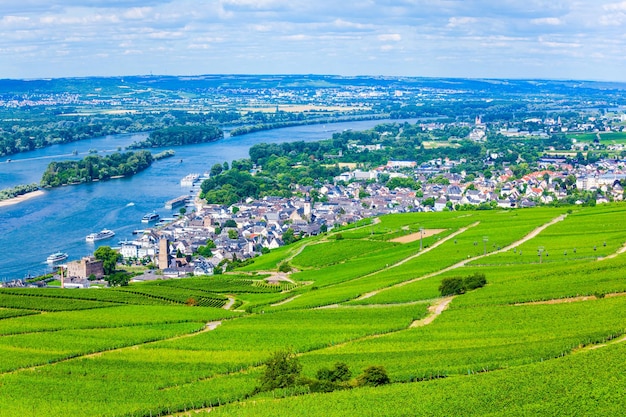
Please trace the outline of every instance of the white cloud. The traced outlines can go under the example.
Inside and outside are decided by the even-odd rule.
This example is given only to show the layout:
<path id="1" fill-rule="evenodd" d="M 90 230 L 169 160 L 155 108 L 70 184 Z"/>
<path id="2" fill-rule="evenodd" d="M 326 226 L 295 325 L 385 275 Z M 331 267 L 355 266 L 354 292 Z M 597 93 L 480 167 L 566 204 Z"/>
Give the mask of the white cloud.
<path id="1" fill-rule="evenodd" d="M 126 19 L 146 19 L 151 13 L 153 9 L 152 8 L 144 7 L 135 7 L 128 10 L 123 13 L 123 17 Z"/>
<path id="2" fill-rule="evenodd" d="M 610 3 L 603 6 L 602 8 L 607 11 L 617 11 L 626 12 L 626 1 L 623 1 L 619 3 Z"/>
<path id="3" fill-rule="evenodd" d="M 400 34 L 394 33 L 392 34 L 382 34 L 378 36 L 378 40 L 386 42 L 391 41 L 393 41 L 398 42 L 402 40 L 402 36 Z"/>
<path id="4" fill-rule="evenodd" d="M 461 26 L 471 25 L 476 23 L 478 19 L 471 17 L 449 17 L 447 27 L 453 28 Z"/>
<path id="5" fill-rule="evenodd" d="M 406 75 L 462 76 L 476 75 L 525 76 L 527 71 L 537 75 L 540 68 L 548 78 L 558 78 L 563 66 L 552 64 L 560 57 L 567 60 L 569 71 L 579 71 L 577 78 L 597 78 L 597 73 L 622 75 L 623 60 L 598 58 L 621 56 L 626 48 L 626 39 L 623 28 L 626 23 L 626 0 L 440 0 L 369 0 L 358 2 L 343 2 L 324 0 L 104 0 L 0 0 L 0 78 L 75 75 L 64 71 L 76 69 L 84 73 L 110 74 L 137 73 L 141 69 L 164 68 L 178 73 L 275 71 L 364 73 L 391 72 Z M 56 56 L 55 66 L 45 60 Z M 84 59 L 87 52 L 94 60 Z M 470 69 L 466 62 L 476 63 Z"/>
<path id="6" fill-rule="evenodd" d="M 539 18 L 530 20 L 532 24 L 539 25 L 548 25 L 557 26 L 563 24 L 563 22 L 560 18 L 554 17 L 547 17 L 543 18 Z"/>

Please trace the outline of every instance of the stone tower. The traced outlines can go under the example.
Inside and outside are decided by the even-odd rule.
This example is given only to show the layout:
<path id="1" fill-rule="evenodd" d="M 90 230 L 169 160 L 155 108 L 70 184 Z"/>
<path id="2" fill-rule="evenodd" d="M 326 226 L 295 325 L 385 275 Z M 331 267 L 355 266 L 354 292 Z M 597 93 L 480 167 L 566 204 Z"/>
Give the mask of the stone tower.
<path id="1" fill-rule="evenodd" d="M 169 240 L 165 238 L 161 238 L 159 241 L 158 267 L 158 268 L 162 270 L 168 268 L 170 260 L 169 249 Z"/>

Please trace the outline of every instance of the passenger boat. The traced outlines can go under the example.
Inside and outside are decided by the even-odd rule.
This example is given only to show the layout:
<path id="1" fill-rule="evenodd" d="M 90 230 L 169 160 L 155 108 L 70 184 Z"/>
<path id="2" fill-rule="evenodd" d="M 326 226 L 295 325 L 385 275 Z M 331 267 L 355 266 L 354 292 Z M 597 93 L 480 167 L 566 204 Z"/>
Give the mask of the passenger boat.
<path id="1" fill-rule="evenodd" d="M 62 261 L 68 258 L 68 254 L 66 253 L 61 252 L 57 252 L 48 256 L 46 260 L 47 263 L 53 263 Z"/>
<path id="2" fill-rule="evenodd" d="M 93 242 L 113 237 L 116 234 L 112 231 L 107 229 L 103 229 L 102 231 L 96 233 L 92 233 L 86 236 L 86 241 L 89 242 Z"/>
<path id="3" fill-rule="evenodd" d="M 159 218 L 159 214 L 154 211 L 145 215 L 144 215 L 141 221 L 143 223 L 147 223 L 158 220 Z"/>

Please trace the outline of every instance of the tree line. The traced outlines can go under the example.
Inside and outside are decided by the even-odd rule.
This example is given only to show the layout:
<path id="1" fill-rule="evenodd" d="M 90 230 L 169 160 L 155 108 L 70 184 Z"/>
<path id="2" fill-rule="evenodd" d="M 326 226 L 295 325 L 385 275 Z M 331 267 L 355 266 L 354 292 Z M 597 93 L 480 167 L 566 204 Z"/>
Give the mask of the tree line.
<path id="1" fill-rule="evenodd" d="M 238 122 L 241 117 L 238 112 L 226 111 L 199 113 L 192 113 L 181 111 L 171 111 L 156 113 L 127 113 L 118 115 L 108 114 L 84 115 L 76 115 L 59 114 L 43 110 L 30 109 L 26 110 L 14 110 L 9 117 L 0 120 L 0 156 L 4 156 L 39 149 L 56 144 L 63 144 L 108 135 L 149 131 L 156 131 L 176 126 L 192 125 L 211 125 Z"/>

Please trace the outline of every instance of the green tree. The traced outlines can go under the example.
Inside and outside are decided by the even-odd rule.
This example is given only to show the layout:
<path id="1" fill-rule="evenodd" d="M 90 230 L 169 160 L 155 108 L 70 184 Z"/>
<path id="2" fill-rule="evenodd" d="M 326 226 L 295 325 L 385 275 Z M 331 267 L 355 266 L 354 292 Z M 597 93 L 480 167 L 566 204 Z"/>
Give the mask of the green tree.
<path id="1" fill-rule="evenodd" d="M 220 174 L 223 170 L 223 165 L 218 163 L 215 163 L 210 170 L 210 176 L 213 177 L 214 177 Z"/>
<path id="2" fill-rule="evenodd" d="M 234 229 L 230 229 L 229 231 L 228 229 L 228 235 L 229 239 L 238 239 L 239 235 L 238 231 Z"/>
<path id="3" fill-rule="evenodd" d="M 440 294 L 443 296 L 447 296 L 456 294 L 460 294 L 464 293 L 465 289 L 464 283 L 462 277 L 449 277 L 443 279 L 439 287 Z"/>
<path id="4" fill-rule="evenodd" d="M 282 238 L 282 239 L 286 246 L 298 240 L 293 229 L 289 228 L 283 233 Z"/>
<path id="5" fill-rule="evenodd" d="M 349 368 L 346 364 L 341 362 L 337 362 L 332 369 L 324 368 L 320 368 L 317 372 L 317 379 L 322 380 L 327 380 L 333 382 L 345 382 L 349 380 L 352 374 Z"/>
<path id="6" fill-rule="evenodd" d="M 95 258 L 103 262 L 103 267 L 105 275 L 109 275 L 115 272 L 117 263 L 121 256 L 119 253 L 108 246 L 102 246 L 95 250 L 94 254 Z"/>
<path id="7" fill-rule="evenodd" d="M 295 386 L 301 371 L 302 367 L 298 359 L 293 352 L 288 350 L 274 352 L 271 357 L 265 361 L 265 369 L 260 378 L 260 385 L 259 389 L 262 391 L 268 391 L 280 388 L 286 388 Z"/>
<path id="8" fill-rule="evenodd" d="M 237 227 L 237 224 L 235 220 L 233 219 L 229 219 L 225 221 L 223 225 L 225 227 Z"/>
<path id="9" fill-rule="evenodd" d="M 483 287 L 487 283 L 486 279 L 485 274 L 476 272 L 472 275 L 465 277 L 463 282 L 464 286 L 467 291 Z"/>
<path id="10" fill-rule="evenodd" d="M 127 273 L 123 271 L 115 273 L 109 275 L 104 279 L 106 280 L 110 287 L 119 286 L 128 286 L 131 276 Z"/>
<path id="11" fill-rule="evenodd" d="M 390 383 L 390 379 L 384 367 L 382 366 L 371 366 L 366 368 L 363 373 L 357 379 L 357 384 L 360 386 L 378 386 Z"/>

